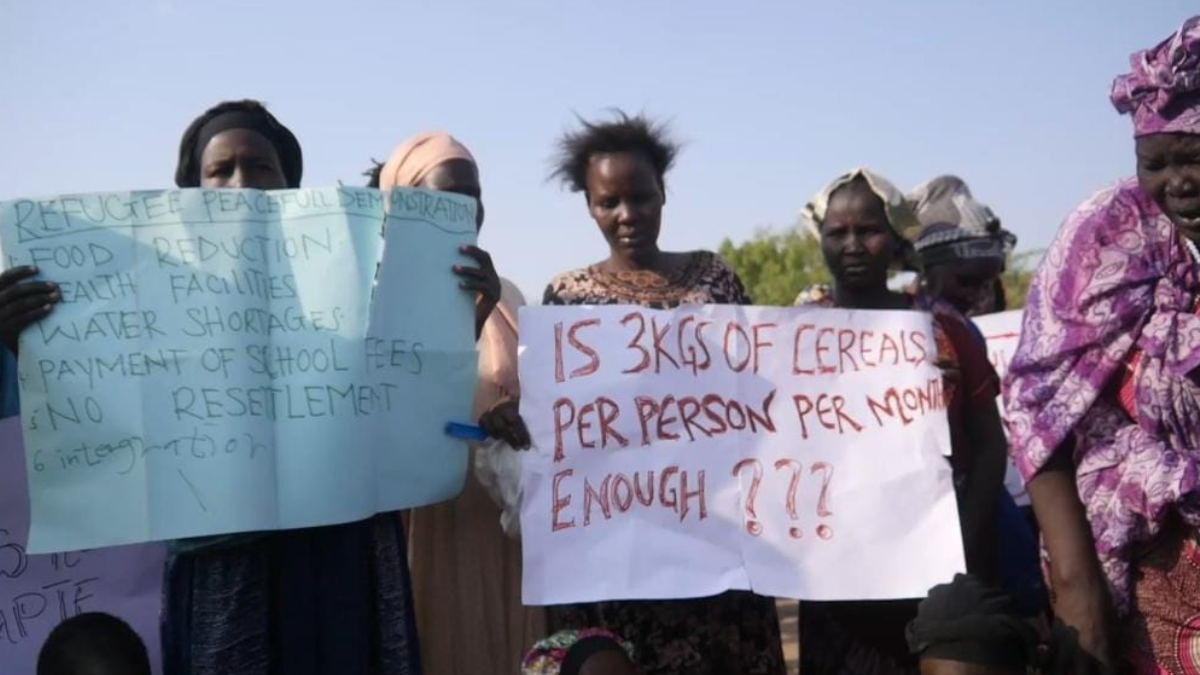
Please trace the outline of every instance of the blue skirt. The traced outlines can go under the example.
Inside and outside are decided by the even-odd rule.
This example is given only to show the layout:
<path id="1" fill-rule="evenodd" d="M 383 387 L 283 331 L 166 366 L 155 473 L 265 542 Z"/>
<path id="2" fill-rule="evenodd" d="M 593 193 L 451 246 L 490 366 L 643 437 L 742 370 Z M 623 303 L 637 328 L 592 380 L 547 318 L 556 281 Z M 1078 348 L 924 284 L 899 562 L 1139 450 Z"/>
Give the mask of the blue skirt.
<path id="1" fill-rule="evenodd" d="M 175 553 L 168 557 L 164 587 L 163 652 L 165 675 L 420 675 L 421 669 L 403 531 L 397 514 L 382 514 L 365 521 L 343 525 L 268 533 L 225 546 Z"/>

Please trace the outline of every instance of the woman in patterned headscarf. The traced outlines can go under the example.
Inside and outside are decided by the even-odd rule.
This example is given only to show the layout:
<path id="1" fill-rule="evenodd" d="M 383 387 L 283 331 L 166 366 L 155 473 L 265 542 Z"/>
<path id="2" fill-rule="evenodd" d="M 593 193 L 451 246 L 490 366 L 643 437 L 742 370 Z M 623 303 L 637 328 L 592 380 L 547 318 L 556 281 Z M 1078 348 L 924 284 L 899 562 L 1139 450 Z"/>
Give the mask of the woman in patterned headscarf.
<path id="1" fill-rule="evenodd" d="M 922 282 L 930 295 L 944 299 L 966 315 L 972 316 L 1005 310 L 1004 291 L 999 279 L 1008 256 L 1016 243 L 1016 236 L 1000 228 L 1000 221 L 988 207 L 975 200 L 965 182 L 957 176 L 945 175 L 933 179 L 915 189 L 908 197 L 922 226 L 914 245 L 922 263 Z"/>
<path id="2" fill-rule="evenodd" d="M 834 280 L 832 288 L 802 294 L 797 303 L 863 310 L 904 310 L 931 311 L 934 319 L 938 363 L 946 371 L 947 415 L 950 427 L 953 466 L 968 570 L 990 583 L 996 581 L 995 510 L 1001 493 L 1005 447 L 996 400 L 1000 385 L 981 341 L 977 340 L 962 315 L 944 302 L 891 290 L 887 285 L 891 270 L 916 268 L 918 262 L 911 241 L 920 226 L 906 199 L 890 182 L 867 169 L 857 169 L 835 179 L 807 205 L 802 219 L 820 240 L 822 252 Z M 905 627 L 917 614 L 917 601 L 803 603 L 801 610 L 801 671 L 809 675 L 898 675 L 915 672 L 917 665 L 905 642 Z"/>
<path id="3" fill-rule="evenodd" d="M 1200 360 L 1200 252 L 1200 16 L 1189 18 L 1169 40 L 1132 57 L 1132 72 L 1116 79 L 1111 98 L 1118 111 L 1133 115 L 1138 173 L 1089 198 L 1068 217 L 1032 282 L 1021 343 L 1012 361 L 1005 392 L 1014 461 L 1025 477 L 1043 533 L 1055 611 L 1059 619 L 1077 632 L 1082 648 L 1101 663 L 1132 662 L 1141 673 L 1200 673 L 1200 385 L 1196 376 Z"/>

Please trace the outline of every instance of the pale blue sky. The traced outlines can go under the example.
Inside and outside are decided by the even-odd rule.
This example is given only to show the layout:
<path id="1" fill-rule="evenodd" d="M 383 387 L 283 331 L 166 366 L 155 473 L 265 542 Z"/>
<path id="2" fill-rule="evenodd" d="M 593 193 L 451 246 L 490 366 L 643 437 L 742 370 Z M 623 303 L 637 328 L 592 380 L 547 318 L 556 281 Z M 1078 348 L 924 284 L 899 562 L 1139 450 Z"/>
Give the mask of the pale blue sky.
<path id="1" fill-rule="evenodd" d="M 299 136 L 305 151 L 305 186 L 358 183 L 371 155 L 382 159 L 403 137 L 432 127 L 451 131 L 480 159 L 488 218 L 483 237 L 502 272 L 535 297 L 554 273 L 603 258 L 606 249 L 580 198 L 544 181 L 556 137 L 579 113 L 588 117 L 614 106 L 671 119 L 686 148 L 670 181 L 662 244 L 671 249 L 715 248 L 725 235 L 740 241 L 762 226 L 790 227 L 804 202 L 837 173 L 856 165 L 869 165 L 907 189 L 939 173 L 958 172 L 1021 238 L 1021 249 L 1046 245 L 1064 215 L 1088 193 L 1133 170 L 1130 125 L 1107 104 L 1108 87 L 1133 50 L 1156 44 L 1196 9 L 1195 0 L 802 0 L 790 2 L 713 2 L 706 0 L 517 0 L 366 2 L 185 2 L 181 0 L 3 0 L 0 14 L 0 199 L 73 192 L 170 187 L 179 135 L 194 116 L 222 98 L 260 97 Z"/>

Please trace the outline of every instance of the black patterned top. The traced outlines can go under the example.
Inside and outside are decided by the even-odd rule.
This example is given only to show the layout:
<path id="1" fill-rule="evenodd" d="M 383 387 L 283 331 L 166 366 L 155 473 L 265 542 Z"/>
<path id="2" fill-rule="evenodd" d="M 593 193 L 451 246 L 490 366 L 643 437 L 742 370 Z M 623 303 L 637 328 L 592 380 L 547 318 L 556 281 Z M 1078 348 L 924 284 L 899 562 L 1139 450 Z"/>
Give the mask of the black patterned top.
<path id="1" fill-rule="evenodd" d="M 598 264 L 557 275 L 546 288 L 543 299 L 543 305 L 639 305 L 653 309 L 669 309 L 685 304 L 728 304 L 749 305 L 751 301 L 741 281 L 729 265 L 719 255 L 706 251 L 690 252 L 685 264 L 668 276 L 651 270 L 618 273 L 606 272 Z"/>

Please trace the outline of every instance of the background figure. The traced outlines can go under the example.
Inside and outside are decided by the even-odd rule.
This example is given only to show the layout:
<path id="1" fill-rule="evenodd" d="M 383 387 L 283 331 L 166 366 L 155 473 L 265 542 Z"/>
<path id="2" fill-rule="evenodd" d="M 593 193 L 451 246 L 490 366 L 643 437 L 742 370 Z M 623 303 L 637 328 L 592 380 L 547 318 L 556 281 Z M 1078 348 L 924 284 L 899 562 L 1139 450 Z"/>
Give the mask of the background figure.
<path id="1" fill-rule="evenodd" d="M 676 156 L 677 146 L 665 137 L 664 130 L 644 118 L 619 114 L 612 122 L 582 122 L 582 130 L 565 135 L 555 175 L 573 190 L 584 194 L 588 210 L 608 245 L 609 257 L 593 265 L 556 276 L 545 289 L 544 304 L 559 305 L 633 304 L 651 308 L 672 308 L 684 304 L 751 304 L 739 279 L 723 260 L 709 251 L 678 253 L 659 249 L 662 209 L 666 200 L 665 177 Z M 731 591 L 711 598 L 661 601 L 614 601 L 552 607 L 549 613 L 552 629 L 602 627 L 626 637 L 634 646 L 646 675 L 782 675 L 785 671 L 777 615 L 772 599 Z"/>
<path id="2" fill-rule="evenodd" d="M 38 658 L 37 675 L 151 675 L 151 666 L 146 647 L 135 631 L 121 619 L 104 613 L 83 613 L 66 620 L 54 629 L 42 647 Z"/>
<path id="3" fill-rule="evenodd" d="M 528 434 L 516 413 L 515 399 L 520 394 L 517 373 L 517 310 L 525 301 L 515 286 L 496 277 L 496 285 L 482 288 L 477 297 L 477 321 L 481 321 L 479 379 L 474 412 L 493 438 L 472 447 L 474 471 L 469 470 L 463 492 L 454 500 L 408 511 L 409 550 L 418 628 L 425 672 L 508 675 L 530 642 L 545 633 L 545 610 L 521 605 L 521 542 L 505 537 L 502 519 L 516 532 L 519 482 L 519 456 L 512 449 L 528 447 Z M 484 213 L 478 167 L 468 149 L 446 133 L 422 133 L 400 144 L 379 171 L 377 186 L 386 192 L 395 186 L 423 188 L 465 195 L 477 199 L 480 228 Z M 508 495 L 508 511 L 502 511 L 489 497 L 481 478 L 502 497 Z M 482 266 L 492 266 L 487 254 L 477 248 L 470 251 Z M 471 636 L 464 646 L 463 635 Z"/>
<path id="4" fill-rule="evenodd" d="M 1131 664 L 1141 673 L 1193 674 L 1200 671 L 1200 385 L 1197 380 L 1200 283 L 1200 21 L 1196 15 L 1164 42 L 1131 58 L 1132 71 L 1116 79 L 1110 97 L 1119 112 L 1133 115 L 1137 173 L 1090 197 L 1067 218 L 1033 279 L 1020 344 L 1011 362 L 1005 393 L 1013 457 L 1026 482 L 1042 530 L 1055 614 L 1076 636 L 1083 654 L 1113 668 Z"/>
<path id="5" fill-rule="evenodd" d="M 947 175 L 936 178 L 916 188 L 909 196 L 922 229 L 913 244 L 922 261 L 921 275 L 926 292 L 951 304 L 965 315 L 972 316 L 1005 310 L 1003 287 L 1000 280 L 1007 258 L 1018 241 L 1014 235 L 1002 229 L 999 220 L 988 207 L 974 200 L 968 187 L 960 177 Z"/>
<path id="6" fill-rule="evenodd" d="M 952 306 L 966 317 L 1003 310 L 1004 290 L 1000 277 L 1017 237 L 1001 229 L 999 220 L 988 207 L 974 200 L 966 183 L 956 176 L 940 176 L 917 188 L 908 197 L 921 224 L 914 244 L 920 263 L 920 292 Z M 1042 581 L 1032 512 L 1023 512 L 1007 489 L 1000 492 L 998 505 L 999 567 L 1003 589 L 1012 596 L 1027 616 L 1044 612 L 1048 602 Z M 986 339 L 969 319 L 967 324 L 986 349 Z M 1015 468 L 1009 465 L 1007 471 L 1012 480 L 1021 484 Z"/>
<path id="7" fill-rule="evenodd" d="M 615 634 L 602 629 L 564 630 L 536 643 L 525 656 L 522 662 L 521 675 L 639 675 L 641 671 L 636 664 L 634 648 Z"/>
<path id="8" fill-rule="evenodd" d="M 929 311 L 933 313 L 937 364 L 943 369 L 952 449 L 951 460 L 968 570 L 991 583 L 997 578 L 996 531 L 996 506 L 1002 490 L 1005 444 L 996 402 L 1000 383 L 982 344 L 964 317 L 946 303 L 890 290 L 887 283 L 893 269 L 914 269 L 918 263 L 910 243 L 920 227 L 904 196 L 889 181 L 865 169 L 857 169 L 834 180 L 805 207 L 804 221 L 819 237 L 824 258 L 834 280 L 834 287 L 801 293 L 798 303 L 850 309 Z M 917 613 L 915 601 L 807 602 L 801 604 L 801 671 L 807 675 L 896 675 L 916 672 L 916 661 L 909 653 L 904 629 Z"/>
<path id="9" fill-rule="evenodd" d="M 907 638 L 910 649 L 919 658 L 921 675 L 1024 675 L 1037 661 L 1037 634 L 1033 627 L 1022 619 L 1014 602 L 1008 596 L 967 575 L 957 575 L 952 583 L 936 586 L 919 606 L 917 618 L 907 627 Z"/>

